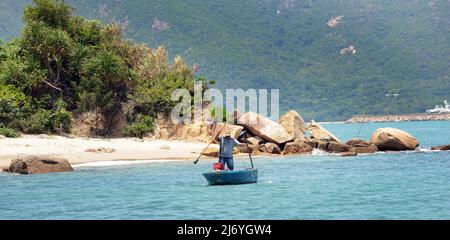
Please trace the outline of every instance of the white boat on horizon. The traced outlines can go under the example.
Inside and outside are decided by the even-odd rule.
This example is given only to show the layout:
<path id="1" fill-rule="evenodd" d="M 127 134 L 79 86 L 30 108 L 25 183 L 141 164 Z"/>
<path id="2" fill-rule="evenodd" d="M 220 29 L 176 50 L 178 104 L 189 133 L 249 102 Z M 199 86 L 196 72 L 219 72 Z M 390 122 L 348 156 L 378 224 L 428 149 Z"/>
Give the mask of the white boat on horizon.
<path id="1" fill-rule="evenodd" d="M 437 114 L 446 113 L 450 113 L 450 105 L 446 102 L 448 101 L 444 100 L 444 106 L 440 105 L 436 105 L 435 108 L 426 110 L 427 113 L 439 113 Z"/>

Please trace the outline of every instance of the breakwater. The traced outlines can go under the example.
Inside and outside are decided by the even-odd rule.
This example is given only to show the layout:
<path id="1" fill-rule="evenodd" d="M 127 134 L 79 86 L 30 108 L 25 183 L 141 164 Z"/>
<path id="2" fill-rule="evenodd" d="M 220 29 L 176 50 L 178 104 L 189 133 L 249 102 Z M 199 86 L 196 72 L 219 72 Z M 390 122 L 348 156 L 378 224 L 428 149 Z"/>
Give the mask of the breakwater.
<path id="1" fill-rule="evenodd" d="M 443 121 L 450 120 L 450 113 L 442 114 L 436 114 L 418 113 L 416 114 L 410 114 L 388 115 L 357 115 L 346 121 L 346 123 L 354 123 L 375 122 L 392 122 L 415 121 Z"/>

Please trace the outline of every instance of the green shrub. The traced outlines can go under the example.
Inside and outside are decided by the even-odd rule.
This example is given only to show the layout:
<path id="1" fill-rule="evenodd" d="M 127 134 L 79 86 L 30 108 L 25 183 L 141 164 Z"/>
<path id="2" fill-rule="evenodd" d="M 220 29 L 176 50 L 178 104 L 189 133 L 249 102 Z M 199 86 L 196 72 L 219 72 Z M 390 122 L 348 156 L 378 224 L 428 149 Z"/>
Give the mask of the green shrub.
<path id="1" fill-rule="evenodd" d="M 52 126 L 51 132 L 56 133 L 66 133 L 70 132 L 70 128 L 72 116 L 72 113 L 68 111 L 65 109 L 60 109 L 60 110 L 53 112 L 51 116 Z"/>
<path id="2" fill-rule="evenodd" d="M 35 134 L 54 133 L 61 133 L 70 131 L 70 126 L 72 114 L 64 109 L 56 111 L 45 110 L 41 110 L 33 114 L 26 120 L 22 122 L 22 128 L 25 133 Z"/>
<path id="3" fill-rule="evenodd" d="M 24 9 L 24 20 L 28 22 L 31 21 L 42 21 L 50 26 L 55 28 L 62 27 L 66 27 L 68 24 L 73 12 L 73 8 L 68 5 L 62 0 L 34 0 L 34 5 L 28 6 Z"/>
<path id="4" fill-rule="evenodd" d="M 18 134 L 16 130 L 10 128 L 0 127 L 0 135 L 2 135 L 9 138 L 17 138 L 18 136 Z"/>
<path id="5" fill-rule="evenodd" d="M 16 121 L 24 116 L 29 109 L 28 98 L 21 92 L 15 88 L 7 85 L 0 85 L 0 123 L 4 126 L 10 126 Z"/>
<path id="6" fill-rule="evenodd" d="M 45 110 L 41 110 L 30 116 L 27 120 L 23 122 L 23 127 L 22 125 L 23 130 L 25 133 L 34 134 L 38 134 L 49 133 L 48 129 L 51 127 L 50 120 L 51 111 Z"/>
<path id="7" fill-rule="evenodd" d="M 117 109 L 121 102 L 126 100 L 126 95 L 128 90 L 129 70 L 126 65 L 125 61 L 115 54 L 108 51 L 100 51 L 95 55 L 85 60 L 82 65 L 81 80 L 79 87 L 79 99 L 80 97 L 79 109 L 86 111 L 94 109 L 98 107 L 106 114 L 112 112 Z"/>
<path id="8" fill-rule="evenodd" d="M 176 103 L 171 100 L 172 94 L 176 89 L 186 89 L 193 93 L 195 79 L 192 72 L 184 61 L 179 57 L 176 56 L 171 67 L 168 63 L 167 51 L 162 47 L 159 48 L 143 57 L 136 68 L 137 80 L 129 98 L 138 104 L 139 113 L 149 114 L 158 113 L 169 113 Z M 203 86 L 206 87 L 205 83 Z"/>
<path id="9" fill-rule="evenodd" d="M 137 137 L 142 138 L 147 134 L 153 131 L 154 127 L 154 120 L 151 116 L 138 115 L 135 122 L 131 124 L 126 126 L 123 130 L 123 132 L 124 136 L 129 137 Z"/>

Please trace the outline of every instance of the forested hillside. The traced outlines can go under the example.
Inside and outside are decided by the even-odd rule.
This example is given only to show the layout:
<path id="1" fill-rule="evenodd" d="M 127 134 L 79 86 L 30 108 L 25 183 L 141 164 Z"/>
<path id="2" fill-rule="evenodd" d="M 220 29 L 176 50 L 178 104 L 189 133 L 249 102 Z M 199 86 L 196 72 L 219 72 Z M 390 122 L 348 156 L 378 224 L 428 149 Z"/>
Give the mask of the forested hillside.
<path id="1" fill-rule="evenodd" d="M 17 136 L 16 131 L 38 134 L 45 133 L 70 133 L 74 131 L 79 135 L 130 136 L 141 137 L 152 131 L 154 118 L 160 113 L 168 113 L 175 104 L 171 100 L 172 91 L 179 88 L 193 90 L 194 81 L 204 81 L 204 77 L 196 80 L 193 72 L 179 56 L 169 62 L 167 51 L 162 47 L 151 49 L 144 45 L 128 41 L 122 37 L 122 25 L 115 23 L 105 24 L 97 20 L 90 20 L 75 15 L 71 6 L 57 0 L 37 0 L 23 9 L 25 25 L 20 36 L 6 43 L 0 45 L 0 134 L 10 137 Z"/>
<path id="2" fill-rule="evenodd" d="M 117 22 L 126 27 L 127 38 L 148 43 L 152 47 L 164 44 L 172 55 L 181 55 L 190 64 L 197 63 L 200 67 L 199 74 L 216 80 L 221 88 L 280 88 L 282 109 L 297 109 L 306 119 L 327 120 L 341 120 L 356 114 L 377 114 L 422 112 L 445 99 L 450 99 L 450 2 L 446 0 L 283 0 L 264 0 L 242 1 L 218 0 L 213 1 L 195 0 L 69 0 L 79 14 L 107 22 Z M 0 18 L 0 30 L 5 39 L 18 34 L 20 23 L 12 24 L 22 12 L 14 10 L 21 6 L 21 0 L 2 7 Z"/>

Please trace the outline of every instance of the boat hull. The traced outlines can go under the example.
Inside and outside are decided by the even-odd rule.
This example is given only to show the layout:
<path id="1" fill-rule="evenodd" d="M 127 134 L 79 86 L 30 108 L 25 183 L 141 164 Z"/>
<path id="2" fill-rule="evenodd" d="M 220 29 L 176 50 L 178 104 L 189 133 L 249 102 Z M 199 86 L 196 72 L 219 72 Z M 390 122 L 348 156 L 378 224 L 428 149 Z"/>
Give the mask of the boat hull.
<path id="1" fill-rule="evenodd" d="M 204 173 L 203 175 L 207 181 L 209 185 L 227 185 L 248 184 L 257 183 L 258 177 L 258 170 L 256 169 L 246 169 L 248 170 L 226 171 L 216 171 Z"/>

